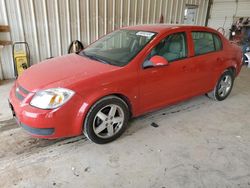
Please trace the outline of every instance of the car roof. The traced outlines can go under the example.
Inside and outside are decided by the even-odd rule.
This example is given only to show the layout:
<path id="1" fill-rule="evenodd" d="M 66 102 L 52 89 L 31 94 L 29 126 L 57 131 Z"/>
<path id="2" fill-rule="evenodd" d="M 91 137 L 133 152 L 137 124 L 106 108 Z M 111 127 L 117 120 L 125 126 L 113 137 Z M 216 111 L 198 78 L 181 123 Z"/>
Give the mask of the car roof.
<path id="1" fill-rule="evenodd" d="M 145 24 L 143 25 L 139 25 L 124 27 L 123 29 L 133 30 L 137 30 L 153 32 L 161 33 L 166 32 L 170 30 L 181 28 L 192 29 L 197 30 L 201 30 L 214 31 L 216 31 L 212 29 L 207 27 L 201 26 L 190 25 L 174 24 Z"/>

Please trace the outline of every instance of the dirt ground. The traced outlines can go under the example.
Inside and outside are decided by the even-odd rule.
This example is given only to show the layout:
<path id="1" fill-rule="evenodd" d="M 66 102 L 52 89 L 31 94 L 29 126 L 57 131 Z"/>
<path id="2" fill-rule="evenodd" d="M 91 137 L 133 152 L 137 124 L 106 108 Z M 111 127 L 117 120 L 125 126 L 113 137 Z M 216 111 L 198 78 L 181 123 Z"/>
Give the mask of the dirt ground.
<path id="1" fill-rule="evenodd" d="M 114 142 L 104 145 L 97 145 L 90 142 L 83 136 L 73 138 L 54 140 L 47 140 L 32 138 L 16 125 L 15 120 L 0 120 L 0 187 L 32 187 L 85 187 L 89 188 L 132 187 L 152 188 L 182 187 L 216 187 L 220 188 L 233 187 L 250 187 L 250 120 L 249 116 L 250 110 L 250 70 L 243 68 L 241 75 L 235 82 L 234 89 L 227 100 L 220 102 L 213 101 L 204 96 L 199 96 L 184 102 L 131 120 L 129 127 L 123 136 Z M 157 126 L 150 126 L 154 122 Z"/>

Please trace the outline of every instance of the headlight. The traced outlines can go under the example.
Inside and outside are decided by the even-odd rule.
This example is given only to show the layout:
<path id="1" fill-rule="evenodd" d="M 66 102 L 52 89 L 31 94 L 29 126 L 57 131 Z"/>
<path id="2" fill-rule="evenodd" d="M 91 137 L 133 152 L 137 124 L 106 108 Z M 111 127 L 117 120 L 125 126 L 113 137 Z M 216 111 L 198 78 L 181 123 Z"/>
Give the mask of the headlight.
<path id="1" fill-rule="evenodd" d="M 75 92 L 71 90 L 63 88 L 52 88 L 50 89 L 39 91 L 35 94 L 30 103 L 32 106 L 43 109 L 53 109 L 61 106 L 67 102 L 74 94 Z"/>

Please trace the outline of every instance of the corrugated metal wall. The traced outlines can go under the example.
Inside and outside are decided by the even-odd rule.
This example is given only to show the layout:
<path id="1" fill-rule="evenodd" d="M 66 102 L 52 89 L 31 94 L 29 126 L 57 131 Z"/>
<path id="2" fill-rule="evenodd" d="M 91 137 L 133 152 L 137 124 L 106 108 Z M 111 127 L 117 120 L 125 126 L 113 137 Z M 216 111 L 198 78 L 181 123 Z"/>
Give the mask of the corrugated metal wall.
<path id="1" fill-rule="evenodd" d="M 211 10 L 211 18 L 209 19 L 208 26 L 218 29 L 220 27 L 224 27 L 225 31 L 225 36 L 228 37 L 229 37 L 229 29 L 230 29 L 233 22 L 234 17 L 250 17 L 250 0 L 214 0 Z"/>
<path id="2" fill-rule="evenodd" d="M 196 18 L 196 25 L 204 25 L 207 11 L 208 0 L 0 0 L 0 24 L 8 24 L 11 28 L 10 39 L 13 41 L 27 41 L 31 49 L 31 55 L 32 65 L 47 58 L 66 54 L 69 45 L 72 40 L 80 40 L 86 45 L 94 41 L 99 37 L 113 30 L 124 26 L 140 24 L 154 23 L 158 23 L 161 15 L 164 17 L 164 23 L 183 23 L 184 8 L 186 4 L 199 6 Z M 4 74 L 5 78 L 13 78 L 11 51 L 11 46 L 4 48 L 2 61 Z"/>

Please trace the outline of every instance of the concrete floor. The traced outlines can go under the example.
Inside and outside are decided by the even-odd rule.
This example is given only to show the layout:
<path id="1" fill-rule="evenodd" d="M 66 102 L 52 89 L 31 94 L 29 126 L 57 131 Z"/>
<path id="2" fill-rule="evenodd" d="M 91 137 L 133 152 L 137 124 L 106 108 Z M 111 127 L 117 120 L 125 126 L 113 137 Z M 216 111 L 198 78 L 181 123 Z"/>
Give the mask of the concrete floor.
<path id="1" fill-rule="evenodd" d="M 85 187 L 89 188 L 132 187 L 144 188 L 151 187 L 161 188 L 166 187 L 191 187 L 216 187 L 220 188 L 233 187 L 250 187 L 250 120 L 249 116 L 250 110 L 250 69 L 243 68 L 241 75 L 237 78 L 233 91 L 227 100 L 220 102 L 213 101 L 204 96 L 200 96 L 174 106 L 160 110 L 132 120 L 128 129 L 124 135 L 115 142 L 105 145 L 98 145 L 91 143 L 82 136 L 74 138 L 50 141 L 32 138 L 17 126 L 13 120 L 0 120 L 0 187 Z M 6 96 L 1 95 L 5 86 L 0 86 L 1 100 L 6 100 Z M 160 127 L 149 126 L 153 122 L 157 123 Z M 7 109 L 1 107 L 1 113 Z"/>
<path id="2" fill-rule="evenodd" d="M 11 88 L 13 85 L 14 80 L 9 80 L 1 81 L 0 79 L 0 121 L 8 120 L 12 118 L 12 114 L 10 108 L 9 110 L 8 97 L 9 93 Z"/>

